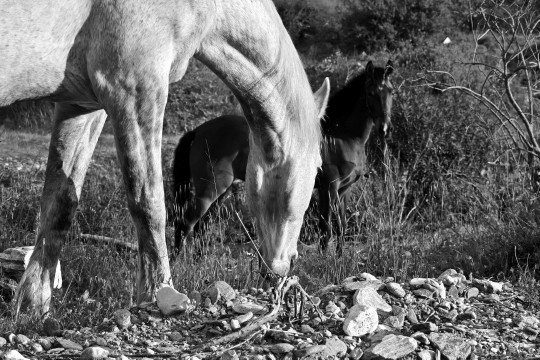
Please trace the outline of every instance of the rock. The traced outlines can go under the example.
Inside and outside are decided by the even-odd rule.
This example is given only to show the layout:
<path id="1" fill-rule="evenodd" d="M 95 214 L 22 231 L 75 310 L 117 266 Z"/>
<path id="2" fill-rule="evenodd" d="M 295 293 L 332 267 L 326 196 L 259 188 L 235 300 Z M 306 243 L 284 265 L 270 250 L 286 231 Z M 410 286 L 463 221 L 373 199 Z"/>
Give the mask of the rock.
<path id="1" fill-rule="evenodd" d="M 462 282 L 465 278 L 463 274 L 459 274 L 453 269 L 448 269 L 439 276 L 438 279 L 440 281 L 445 285 L 448 286 L 454 286 Z"/>
<path id="2" fill-rule="evenodd" d="M 476 320 L 477 318 L 477 316 L 475 312 L 471 310 L 470 310 L 463 312 L 464 313 L 458 315 L 457 319 L 460 320 Z"/>
<path id="3" fill-rule="evenodd" d="M 15 341 L 17 344 L 26 345 L 30 343 L 31 341 L 28 337 L 23 334 L 17 334 L 15 340 Z"/>
<path id="4" fill-rule="evenodd" d="M 367 288 L 358 289 L 354 295 L 353 300 L 353 305 L 362 305 L 366 306 L 373 307 L 384 312 L 392 312 L 392 307 L 386 303 L 386 301 L 372 288 L 367 287 Z"/>
<path id="5" fill-rule="evenodd" d="M 334 336 L 326 340 L 325 345 L 325 349 L 321 355 L 324 358 L 340 358 L 344 356 L 347 352 L 347 345 L 337 337 Z"/>
<path id="6" fill-rule="evenodd" d="M 438 279 L 444 278 L 446 276 L 453 276 L 458 274 L 458 272 L 456 270 L 452 269 L 448 269 L 439 275 Z"/>
<path id="7" fill-rule="evenodd" d="M 236 330 L 240 329 L 241 327 L 240 322 L 236 319 L 231 319 L 230 324 L 231 329 Z"/>
<path id="8" fill-rule="evenodd" d="M 186 295 L 179 292 L 172 288 L 167 286 L 162 288 L 157 292 L 156 297 L 157 305 L 160 310 L 162 314 L 167 316 L 173 314 L 185 311 L 190 303 L 189 299 Z"/>
<path id="9" fill-rule="evenodd" d="M 451 298 L 458 298 L 459 296 L 459 291 L 457 287 L 453 285 L 448 289 L 447 294 L 447 296 Z"/>
<path id="10" fill-rule="evenodd" d="M 418 324 L 418 321 L 419 323 L 415 310 L 411 308 L 409 308 L 409 309 L 407 312 L 406 317 L 409 322 L 414 325 L 414 324 Z"/>
<path id="11" fill-rule="evenodd" d="M 468 299 L 474 298 L 478 296 L 479 295 L 479 291 L 478 289 L 473 287 L 474 288 L 470 288 L 467 290 L 466 291 L 465 297 Z"/>
<path id="12" fill-rule="evenodd" d="M 406 294 L 405 290 L 403 288 L 400 284 L 393 282 L 391 282 L 386 284 L 386 290 L 392 295 L 399 298 L 403 298 Z"/>
<path id="13" fill-rule="evenodd" d="M 243 324 L 249 321 L 253 318 L 254 314 L 251 311 L 244 314 L 237 316 L 236 319 L 241 324 Z"/>
<path id="14" fill-rule="evenodd" d="M 183 337 L 181 333 L 177 331 L 174 331 L 169 334 L 168 333 L 168 337 L 171 341 L 176 342 L 182 341 Z"/>
<path id="15" fill-rule="evenodd" d="M 471 345 L 464 339 L 458 336 L 452 334 L 446 333 L 433 333 L 429 335 L 429 339 L 434 345 L 441 353 L 445 357 L 449 360 L 465 360 L 468 358 L 472 351 Z"/>
<path id="16" fill-rule="evenodd" d="M 499 295 L 495 293 L 490 293 L 492 294 L 486 294 L 481 296 L 479 299 L 480 300 L 487 303 L 495 303 L 500 301 L 500 299 Z"/>
<path id="17" fill-rule="evenodd" d="M 44 350 L 42 346 L 42 345 L 36 342 L 31 342 L 29 345 L 32 350 L 37 353 L 45 351 Z"/>
<path id="18" fill-rule="evenodd" d="M 206 289 L 205 293 L 211 300 L 214 305 L 220 298 L 226 301 L 235 299 L 236 294 L 233 288 L 227 283 L 223 281 L 217 281 Z"/>
<path id="19" fill-rule="evenodd" d="M 512 320 L 515 325 L 521 328 L 528 327 L 538 328 L 540 325 L 540 320 L 534 316 L 525 315 L 521 314 L 516 315 Z"/>
<path id="20" fill-rule="evenodd" d="M 325 308 L 325 313 L 328 315 L 336 315 L 340 313 L 341 311 L 340 307 L 333 302 L 331 300 Z"/>
<path id="21" fill-rule="evenodd" d="M 272 353 L 277 354 L 285 354 L 293 351 L 294 350 L 294 346 L 290 344 L 286 343 L 280 343 L 276 344 L 273 344 L 265 346 L 266 349 Z"/>
<path id="22" fill-rule="evenodd" d="M 265 307 L 261 305 L 251 302 L 249 302 L 241 303 L 238 302 L 233 305 L 233 309 L 236 313 L 245 314 L 249 313 L 250 312 L 254 314 L 263 312 L 265 311 Z"/>
<path id="23" fill-rule="evenodd" d="M 383 321 L 383 324 L 391 327 L 395 329 L 400 329 L 403 327 L 405 318 L 405 314 L 400 314 L 402 315 L 398 315 L 390 316 Z"/>
<path id="24" fill-rule="evenodd" d="M 40 338 L 39 340 L 38 338 L 38 343 L 42 346 L 45 351 L 47 351 L 51 349 L 52 345 L 50 340 L 45 338 Z"/>
<path id="25" fill-rule="evenodd" d="M 238 354 L 233 350 L 227 350 L 229 351 L 225 351 L 221 356 L 221 359 L 224 360 L 238 360 L 239 358 Z"/>
<path id="26" fill-rule="evenodd" d="M 423 350 L 418 353 L 417 354 L 418 360 L 436 360 L 436 355 L 434 351 L 428 350 Z"/>
<path id="27" fill-rule="evenodd" d="M 16 350 L 9 350 L 5 352 L 4 352 L 2 360 L 27 360 L 27 358 L 23 356 Z"/>
<path id="28" fill-rule="evenodd" d="M 364 353 L 361 347 L 355 347 L 349 354 L 349 358 L 353 360 L 357 360 L 361 359 L 364 354 Z"/>
<path id="29" fill-rule="evenodd" d="M 441 309 L 440 308 L 439 312 L 442 319 L 452 322 L 457 318 L 458 314 L 457 310 L 445 311 L 447 310 Z"/>
<path id="30" fill-rule="evenodd" d="M 381 281 L 376 279 L 375 280 L 371 280 L 359 281 L 350 283 L 346 283 L 342 285 L 344 290 L 347 291 L 355 291 L 361 289 L 367 288 L 371 288 L 377 291 L 382 289 L 385 288 L 385 284 Z"/>
<path id="31" fill-rule="evenodd" d="M 374 332 L 378 325 L 378 317 L 376 309 L 372 307 L 368 307 L 363 305 L 354 305 L 349 311 L 345 320 L 343 324 L 343 330 L 347 335 L 352 336 L 362 336 L 369 333 Z"/>
<path id="32" fill-rule="evenodd" d="M 439 327 L 435 324 L 431 322 L 425 322 L 423 323 L 419 323 L 412 326 L 411 325 L 411 329 L 413 332 L 417 332 L 417 331 L 425 333 L 437 332 Z"/>
<path id="33" fill-rule="evenodd" d="M 409 281 L 409 285 L 414 288 L 420 287 L 421 286 L 427 282 L 429 280 L 426 278 L 414 278 Z"/>
<path id="34" fill-rule="evenodd" d="M 421 343 L 421 344 L 428 345 L 430 344 L 430 342 L 427 336 L 423 332 L 419 332 L 419 331 L 412 334 L 411 337 Z"/>
<path id="35" fill-rule="evenodd" d="M 313 334 L 315 331 L 312 327 L 306 324 L 302 324 L 304 325 L 301 325 L 300 332 L 304 334 Z"/>
<path id="36" fill-rule="evenodd" d="M 416 350 L 417 346 L 417 341 L 411 338 L 406 336 L 390 334 L 384 337 L 381 342 L 373 346 L 367 350 L 368 357 L 375 357 L 381 359 L 390 359 L 394 360 L 406 356 Z"/>
<path id="37" fill-rule="evenodd" d="M 56 319 L 49 317 L 44 320 L 43 325 L 43 333 L 47 336 L 60 336 L 62 332 L 61 325 Z"/>
<path id="38" fill-rule="evenodd" d="M 67 349 L 82 351 L 83 349 L 83 347 L 79 344 L 71 340 L 62 338 L 57 338 L 56 341 L 57 345 L 62 348 Z"/>
<path id="39" fill-rule="evenodd" d="M 114 320 L 117 326 L 122 329 L 129 327 L 131 324 L 131 314 L 129 310 L 125 309 L 119 309 L 114 312 Z"/>
<path id="40" fill-rule="evenodd" d="M 313 355 L 318 355 L 322 353 L 322 352 L 326 350 L 326 346 L 324 345 L 314 345 L 303 348 L 304 349 L 299 349 L 294 351 L 294 355 L 298 358 L 307 358 Z"/>
<path id="41" fill-rule="evenodd" d="M 474 279 L 473 278 L 472 285 L 477 288 L 481 291 L 485 293 L 498 293 L 502 291 L 503 289 L 503 283 L 495 282 L 488 280 L 484 280 Z"/>
<path id="42" fill-rule="evenodd" d="M 363 278 L 365 280 L 379 280 L 376 277 L 368 273 L 365 272 L 360 274 L 360 278 Z"/>
<path id="43" fill-rule="evenodd" d="M 2 347 L 6 345 L 7 344 L 7 340 L 4 337 L 0 336 L 0 347 Z"/>
<path id="44" fill-rule="evenodd" d="M 85 360 L 102 359 L 106 359 L 109 355 L 109 351 L 100 347 L 94 346 L 93 347 L 89 347 L 84 350 L 81 354 L 81 359 Z"/>
<path id="45" fill-rule="evenodd" d="M 106 340 L 104 338 L 100 337 L 96 337 L 95 342 L 98 346 L 105 347 L 108 345 Z"/>
<path id="46" fill-rule="evenodd" d="M 432 298 L 434 293 L 435 292 L 427 289 L 422 288 L 420 289 L 414 290 L 413 293 L 416 297 L 421 298 Z"/>
<path id="47" fill-rule="evenodd" d="M 189 298 L 192 304 L 195 305 L 200 305 L 202 302 L 202 296 L 200 292 L 195 290 L 194 290 L 189 294 Z"/>

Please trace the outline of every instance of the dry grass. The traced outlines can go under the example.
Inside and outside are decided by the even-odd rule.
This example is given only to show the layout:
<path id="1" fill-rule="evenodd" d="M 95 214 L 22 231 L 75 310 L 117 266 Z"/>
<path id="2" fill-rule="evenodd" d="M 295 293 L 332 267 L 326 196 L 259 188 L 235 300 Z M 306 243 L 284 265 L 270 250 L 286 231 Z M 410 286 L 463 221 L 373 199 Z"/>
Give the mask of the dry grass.
<path id="1" fill-rule="evenodd" d="M 484 222 L 434 222 L 430 224 L 408 220 L 404 207 L 408 184 L 387 155 L 386 171 L 360 183 L 354 189 L 354 201 L 349 213 L 346 250 L 342 258 L 337 257 L 331 248 L 328 254 L 320 254 L 313 244 L 319 243 L 315 212 L 308 213 L 301 238 L 301 256 L 294 269 L 309 292 L 329 283 L 336 283 L 348 276 L 367 271 L 379 276 L 391 276 L 399 280 L 436 275 L 447 267 L 458 267 L 478 275 L 510 276 L 535 289 L 533 240 L 538 233 L 531 219 L 526 219 L 518 212 L 502 219 L 493 220 L 492 214 L 495 209 L 487 209 Z M 135 268 L 135 254 L 119 253 L 106 245 L 82 244 L 77 235 L 84 233 L 103 235 L 130 242 L 134 242 L 134 232 L 125 203 L 124 192 L 110 137 L 105 135 L 99 142 L 96 157 L 89 170 L 77 216 L 62 253 L 64 288 L 54 294 L 54 314 L 67 327 L 94 326 L 118 308 L 132 305 Z M 214 280 L 224 280 L 238 288 L 257 286 L 257 263 L 254 259 L 253 251 L 235 215 L 238 209 L 244 222 L 249 222 L 244 208 L 234 209 L 234 204 L 244 200 L 231 198 L 210 214 L 205 231 L 194 238 L 202 247 L 202 258 L 192 246 L 172 267 L 175 286 L 182 291 L 201 290 Z M 2 158 L 0 172 L 0 247 L 4 248 L 32 243 L 40 193 L 44 174 L 42 153 L 25 153 L 22 149 L 15 160 Z M 0 331 L 14 331 L 16 326 L 26 331 L 37 330 L 37 319 L 24 319 L 19 325 L 13 322 L 9 305 L 3 304 Z M 2 138 L 2 147 L 14 139 L 25 139 L 36 148 L 44 147 L 48 137 L 7 133 Z M 175 138 L 165 141 L 163 163 L 168 169 Z M 82 306 L 80 297 L 86 290 L 93 303 Z M 169 220 L 167 232 L 168 241 L 172 239 L 172 224 Z M 529 253 L 528 263 L 522 259 Z M 482 205 L 471 203 L 470 207 Z"/>
<path id="2" fill-rule="evenodd" d="M 486 169 L 479 176 L 478 161 L 462 167 L 458 162 L 478 154 L 464 151 L 448 155 L 444 137 L 436 137 L 455 128 L 438 127 L 446 120 L 456 128 L 459 120 L 470 115 L 471 108 L 459 98 L 428 98 L 427 94 L 411 90 L 397 98 L 395 122 L 409 138 L 398 138 L 392 151 L 380 153 L 375 143 L 370 145 L 370 159 L 376 173 L 354 186 L 346 235 L 347 245 L 343 257 L 337 257 L 333 249 L 324 255 L 318 252 L 319 231 L 317 227 L 316 199 L 306 217 L 299 247 L 300 255 L 293 272 L 300 276 L 302 285 L 310 292 L 330 283 L 336 283 L 348 276 L 366 272 L 379 276 L 391 276 L 401 281 L 417 276 L 433 276 L 450 267 L 480 276 L 507 277 L 527 288 L 530 299 L 538 299 L 536 277 L 538 225 L 540 216 L 537 194 L 530 193 L 525 170 L 516 165 L 512 170 L 497 166 Z M 135 242 L 135 234 L 127 208 L 112 136 L 102 135 L 86 179 L 78 212 L 62 253 L 64 288 L 54 294 L 54 314 L 67 328 L 96 325 L 118 308 L 132 305 L 136 264 L 134 253 L 119 253 L 108 245 L 83 244 L 78 235 L 85 233 L 107 236 L 129 242 Z M 257 286 L 258 276 L 254 252 L 235 214 L 249 227 L 249 218 L 241 197 L 226 201 L 208 216 L 206 230 L 195 237 L 196 246 L 189 247 L 180 259 L 172 264 L 173 280 L 178 289 L 185 292 L 203 289 L 214 280 L 224 280 L 237 288 Z M 8 247 L 33 244 L 43 182 L 48 136 L 16 132 L 5 132 L 0 135 L 0 251 Z M 166 124 L 169 131 L 195 127 L 199 123 L 231 110 L 228 92 L 209 71 L 194 63 L 190 68 L 185 81 L 171 91 Z M 341 85 L 358 71 L 357 61 L 338 54 L 322 62 L 305 62 L 315 88 L 323 76 L 331 76 L 335 85 Z M 38 331 L 38 319 L 26 319 L 14 324 L 10 305 L 0 301 L 0 332 L 19 330 Z M 168 175 L 174 147 L 178 139 L 177 135 L 164 138 L 163 164 Z M 172 206 L 168 203 L 167 241 L 173 241 Z M 421 134 L 432 132 L 435 139 L 431 144 L 411 131 L 421 126 Z M 83 304 L 79 297 L 87 291 L 92 302 Z M 450 139 L 464 147 L 465 141 Z M 453 156 L 450 166 L 444 156 Z M 169 194 L 169 181 L 167 177 L 165 187 Z M 380 54 L 386 61 L 388 54 Z"/>

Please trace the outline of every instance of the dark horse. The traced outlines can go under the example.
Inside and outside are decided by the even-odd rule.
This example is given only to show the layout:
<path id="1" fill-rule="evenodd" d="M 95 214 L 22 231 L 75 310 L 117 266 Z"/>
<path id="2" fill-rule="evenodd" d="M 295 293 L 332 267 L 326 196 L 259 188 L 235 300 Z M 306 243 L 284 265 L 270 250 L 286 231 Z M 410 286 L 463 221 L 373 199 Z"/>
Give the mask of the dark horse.
<path id="1" fill-rule="evenodd" d="M 323 164 L 318 173 L 315 186 L 319 189 L 320 215 L 319 225 L 324 235 L 321 241 L 322 250 L 327 247 L 332 235 L 331 217 L 335 209 L 339 217 L 338 234 L 340 238 L 346 227 L 346 209 L 351 187 L 365 172 L 365 146 L 374 125 L 382 136 L 388 135 L 390 125 L 393 87 L 390 78 L 393 70 L 391 60 L 383 67 L 375 67 L 370 60 L 363 72 L 330 98 L 322 126 L 325 143 L 322 156 Z M 249 127 L 242 116 L 226 115 L 211 120 L 188 132 L 181 138 L 175 152 L 173 171 L 173 190 L 179 215 L 175 225 L 175 249 L 182 247 L 186 238 L 215 201 L 223 197 L 236 179 L 245 180 L 247 159 L 249 155 Z M 194 189 L 194 199 L 190 187 L 190 183 Z"/>

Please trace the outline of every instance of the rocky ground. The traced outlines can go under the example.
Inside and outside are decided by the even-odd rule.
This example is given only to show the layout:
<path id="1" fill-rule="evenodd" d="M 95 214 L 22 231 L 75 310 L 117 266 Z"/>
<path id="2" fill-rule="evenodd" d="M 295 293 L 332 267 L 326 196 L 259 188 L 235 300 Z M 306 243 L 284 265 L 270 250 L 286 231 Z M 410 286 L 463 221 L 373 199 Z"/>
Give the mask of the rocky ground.
<path id="1" fill-rule="evenodd" d="M 3 359 L 56 359 L 75 358 L 90 359 L 109 358 L 124 359 L 135 358 L 228 359 L 316 359 L 323 358 L 378 359 L 476 359 L 481 358 L 540 359 L 537 336 L 539 331 L 540 320 L 528 311 L 523 296 L 511 284 L 468 278 L 453 270 L 447 270 L 437 279 L 416 278 L 401 284 L 394 282 L 392 278 L 378 279 L 366 273 L 345 279 L 341 284 L 328 286 L 309 297 L 292 289 L 279 306 L 274 292 L 253 288 L 248 291 L 237 291 L 224 282 L 217 282 L 203 291 L 184 295 L 170 288 L 161 289 L 156 302 L 139 308 L 117 310 L 112 319 L 104 319 L 96 328 L 63 329 L 52 317 L 45 320 L 39 336 L 28 337 L 23 334 L 10 334 L 0 337 L 0 353 Z M 93 299 L 83 296 L 82 302 L 91 303 Z"/>

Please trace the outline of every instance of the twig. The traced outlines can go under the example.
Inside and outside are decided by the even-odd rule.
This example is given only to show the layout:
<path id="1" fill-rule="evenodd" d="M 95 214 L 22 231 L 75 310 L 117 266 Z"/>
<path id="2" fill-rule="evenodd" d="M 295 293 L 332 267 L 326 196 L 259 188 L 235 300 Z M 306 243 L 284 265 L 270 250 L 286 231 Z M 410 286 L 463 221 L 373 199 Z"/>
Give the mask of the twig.
<path id="1" fill-rule="evenodd" d="M 275 275 L 275 274 L 270 267 L 269 267 L 260 253 L 256 245 L 248 231 L 239 215 L 237 211 L 235 211 L 235 213 L 242 226 L 242 227 L 249 239 L 254 249 L 257 253 L 258 254 L 259 258 L 268 270 L 270 274 Z"/>
<path id="2" fill-rule="evenodd" d="M 247 325 L 243 328 L 237 331 L 219 338 L 212 341 L 211 342 L 212 345 L 218 345 L 231 342 L 235 340 L 244 338 L 247 336 L 252 336 L 252 334 L 260 330 L 261 326 L 273 320 L 277 319 L 278 314 L 281 307 L 282 300 L 283 296 L 279 296 L 275 305 L 274 303 L 272 310 L 266 315 L 258 318 L 252 321 Z M 285 294 L 290 287 L 289 282 L 296 278 L 283 278 L 275 290 L 279 293 Z"/>
<path id="3" fill-rule="evenodd" d="M 120 240 L 104 236 L 89 234 L 81 234 L 80 237 L 81 239 L 86 240 L 101 242 L 114 245 L 130 251 L 135 251 L 139 250 L 137 245 Z"/>

